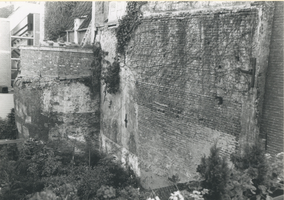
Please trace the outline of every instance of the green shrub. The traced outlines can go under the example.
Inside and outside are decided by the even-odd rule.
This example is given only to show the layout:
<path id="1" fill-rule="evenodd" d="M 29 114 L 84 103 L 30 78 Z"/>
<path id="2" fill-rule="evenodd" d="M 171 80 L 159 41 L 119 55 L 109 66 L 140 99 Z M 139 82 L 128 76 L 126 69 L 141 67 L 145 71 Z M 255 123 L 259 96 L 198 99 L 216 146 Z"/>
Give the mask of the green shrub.
<path id="1" fill-rule="evenodd" d="M 16 126 L 15 119 L 15 112 L 14 107 L 5 119 L 3 121 L 0 117 L 0 139 L 17 139 L 19 134 Z M 8 160 L 17 160 L 19 154 L 18 149 L 16 144 L 8 144 L 4 145 L 0 145 L 0 150 L 4 148 L 5 148 L 5 150 L 7 157 Z"/>
<path id="2" fill-rule="evenodd" d="M 209 193 L 204 196 L 204 198 L 217 200 L 222 199 L 226 192 L 226 187 L 229 180 L 229 170 L 228 165 L 225 158 L 221 158 L 219 154 L 220 149 L 219 148 L 218 149 L 216 144 L 211 147 L 210 151 L 210 155 L 207 157 L 202 157 L 200 166 L 199 164 L 196 172 L 199 172 L 203 180 L 200 185 L 204 188 L 209 189 Z"/>
<path id="3" fill-rule="evenodd" d="M 265 151 L 261 142 L 257 141 L 253 146 L 246 145 L 244 148 L 243 155 L 238 152 L 231 155 L 231 159 L 235 166 L 237 170 L 238 170 L 242 173 L 247 173 L 250 178 L 252 179 L 253 185 L 256 189 L 255 194 L 251 192 L 246 192 L 246 197 L 249 198 L 254 197 L 258 199 L 265 199 L 271 193 L 271 189 L 279 188 L 281 185 L 277 180 L 278 177 L 281 176 L 281 171 L 280 167 L 283 167 L 280 163 L 276 164 L 277 162 L 274 165 L 272 160 L 268 162 L 269 161 L 265 155 Z M 283 158 L 282 161 L 283 163 Z"/>
<path id="4" fill-rule="evenodd" d="M 0 139 L 17 139 L 18 137 L 18 132 L 15 121 L 15 112 L 14 107 L 8 115 L 7 118 L 3 120 L 0 117 Z"/>
<path id="5" fill-rule="evenodd" d="M 126 187 L 130 185 L 137 187 L 138 183 L 138 180 L 134 174 L 132 170 L 126 170 L 121 167 L 119 163 L 113 163 L 112 158 L 106 157 L 101 159 L 97 166 L 85 168 L 85 172 L 82 176 L 81 181 L 78 187 L 78 195 L 80 199 L 89 199 L 93 198 L 97 195 L 97 191 L 101 188 L 102 185 L 109 186 L 116 188 L 121 188 Z"/>
<path id="6" fill-rule="evenodd" d="M 233 169 L 230 169 L 230 175 L 226 188 L 226 194 L 224 195 L 224 199 L 233 200 L 247 200 L 247 193 L 254 194 L 256 189 L 253 185 L 252 180 L 249 175 L 247 170 L 241 172 L 241 171 L 234 169 L 236 168 L 231 168 Z"/>
<path id="7" fill-rule="evenodd" d="M 139 182 L 134 173 L 130 168 L 124 169 L 120 163 L 114 161 L 112 156 L 107 156 L 94 150 L 82 155 L 75 155 L 71 152 L 58 152 L 56 148 L 52 148 L 44 142 L 33 139 L 28 139 L 19 150 L 19 158 L 16 160 L 9 160 L 7 150 L 7 148 L 2 148 L 0 160 L 0 184 L 1 190 L 0 199 L 24 199 L 27 197 L 34 197 L 35 193 L 40 194 L 44 190 L 49 190 L 62 199 L 94 199 L 98 197 L 97 191 L 104 186 L 115 189 L 119 191 L 128 186 L 139 187 Z"/>
<path id="8" fill-rule="evenodd" d="M 284 170 L 284 152 L 281 152 L 274 156 L 270 156 L 269 154 L 266 154 L 267 162 L 269 163 L 268 176 L 270 180 L 270 188 L 274 190 L 281 188 L 283 189 L 284 173 L 283 168 Z"/>
<path id="9" fill-rule="evenodd" d="M 103 200 L 104 199 L 112 199 L 116 197 L 116 192 L 115 188 L 111 187 L 113 186 L 108 186 L 102 185 L 98 191 L 97 189 L 97 196 L 98 198 Z"/>
<path id="10" fill-rule="evenodd" d="M 120 70 L 120 66 L 119 62 L 115 61 L 112 64 L 107 67 L 106 72 L 103 77 L 103 79 L 106 85 L 106 91 L 111 94 L 114 94 L 118 92 L 119 91 L 120 81 L 120 75 L 119 77 Z"/>

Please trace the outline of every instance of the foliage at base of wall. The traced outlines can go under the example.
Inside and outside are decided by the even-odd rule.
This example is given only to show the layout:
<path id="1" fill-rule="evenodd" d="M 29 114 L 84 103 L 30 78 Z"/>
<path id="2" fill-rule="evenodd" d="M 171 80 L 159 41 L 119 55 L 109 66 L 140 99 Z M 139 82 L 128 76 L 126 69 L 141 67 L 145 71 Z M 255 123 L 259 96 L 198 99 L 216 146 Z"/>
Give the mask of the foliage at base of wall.
<path id="1" fill-rule="evenodd" d="M 14 107 L 8 115 L 7 118 L 3 120 L 1 118 L 0 121 L 0 139 L 17 139 L 19 134 L 16 126 L 15 119 L 15 112 Z M 7 155 L 9 159 L 14 160 L 18 158 L 18 152 L 16 144 L 12 144 L 8 145 L 0 145 L 0 150 L 4 149 L 2 148 L 7 148 Z"/>
<path id="2" fill-rule="evenodd" d="M 222 159 L 219 154 L 220 149 L 216 147 L 216 144 L 211 148 L 209 157 L 203 157 L 200 164 L 197 169 L 201 177 L 201 186 L 204 188 L 209 189 L 209 193 L 203 196 L 205 199 L 228 200 L 240 200 L 255 199 L 262 200 L 269 199 L 269 196 L 276 190 L 283 188 L 283 153 L 273 157 L 267 157 L 264 150 L 258 141 L 254 146 L 247 146 L 245 149 L 245 153 L 242 155 L 237 152 L 231 156 L 232 167 L 228 167 L 228 162 L 224 158 Z"/>
<path id="3" fill-rule="evenodd" d="M 0 199 L 6 200 L 17 199 L 33 199 L 35 195 L 47 195 L 47 191 L 51 191 L 60 199 L 104 199 L 102 193 L 111 187 L 117 191 L 116 197 L 123 195 L 130 195 L 127 199 L 131 199 L 131 194 L 132 188 L 139 194 L 139 180 L 129 168 L 125 169 L 121 167 L 120 162 L 115 161 L 113 157 L 104 155 L 95 151 L 81 155 L 70 152 L 59 152 L 55 149 L 51 147 L 51 144 L 33 139 L 28 139 L 19 149 L 19 158 L 15 160 L 10 160 L 7 155 L 7 148 L 3 148 L 1 152 L 0 173 L 0 182 L 1 188 Z"/>
<path id="4" fill-rule="evenodd" d="M 122 17 L 123 18 L 119 21 L 119 25 L 116 31 L 117 43 L 117 52 L 123 55 L 125 48 L 130 40 L 133 33 L 140 23 L 141 23 L 142 13 L 140 10 L 140 7 L 147 2 L 141 2 L 129 1 L 131 2 L 127 2 L 126 15 Z"/>
<path id="5" fill-rule="evenodd" d="M 202 181 L 202 187 L 208 189 L 209 189 L 209 194 L 206 196 L 210 196 L 210 198 L 215 199 L 221 199 L 221 198 L 225 193 L 226 184 L 227 184 L 229 177 L 229 169 L 228 164 L 225 158 L 221 158 L 219 154 L 221 149 L 217 148 L 216 144 L 211 148 L 209 157 L 207 159 L 204 155 L 204 157 L 202 157 L 201 162 L 197 169 L 197 173 L 198 171 L 203 179 L 204 177 L 204 181 Z"/>
<path id="6" fill-rule="evenodd" d="M 8 115 L 7 118 L 3 120 L 0 117 L 0 139 L 17 139 L 18 136 L 18 132 L 15 121 L 15 112 L 14 107 Z"/>
<path id="7" fill-rule="evenodd" d="M 247 174 L 247 176 L 251 178 L 252 184 L 255 188 L 254 193 L 247 192 L 245 196 L 248 198 L 256 197 L 258 199 L 264 199 L 271 194 L 276 190 L 283 187 L 283 153 L 275 156 L 271 156 L 266 154 L 261 141 L 257 141 L 253 146 L 246 145 L 244 151 L 246 153 L 242 154 L 236 153 L 231 156 L 231 160 L 237 170 L 241 172 L 241 174 Z M 282 181 L 282 183 L 279 182 Z"/>

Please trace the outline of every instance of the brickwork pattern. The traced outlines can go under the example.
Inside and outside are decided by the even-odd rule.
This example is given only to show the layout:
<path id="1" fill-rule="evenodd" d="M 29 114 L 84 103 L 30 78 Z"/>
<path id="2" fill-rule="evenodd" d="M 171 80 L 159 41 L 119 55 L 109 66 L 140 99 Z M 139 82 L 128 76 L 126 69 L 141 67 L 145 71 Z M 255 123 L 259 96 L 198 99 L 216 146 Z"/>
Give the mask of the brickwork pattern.
<path id="1" fill-rule="evenodd" d="M 261 121 L 260 128 L 261 136 L 266 140 L 267 152 L 273 154 L 283 152 L 283 80 L 284 76 L 283 71 L 283 42 L 284 44 L 283 35 L 284 12 L 283 8 L 284 6 L 283 2 L 275 2 L 275 10 L 273 23 L 271 43 L 270 46 L 270 52 L 268 68 L 266 78 L 266 83 L 264 100 L 262 120 Z"/>
<path id="2" fill-rule="evenodd" d="M 92 72 L 91 69 L 91 65 L 93 57 L 91 50 L 77 49 L 56 48 L 40 47 L 22 47 L 21 50 L 21 75 L 28 77 L 36 76 L 47 77 L 56 77 L 64 79 L 68 79 L 84 77 L 91 76 Z"/>
<path id="3" fill-rule="evenodd" d="M 128 47 L 126 54 L 126 65 L 137 73 L 136 87 L 137 91 L 137 101 L 139 108 L 138 121 L 139 147 L 138 154 L 141 159 L 141 168 L 150 169 L 159 176 L 166 176 L 169 171 L 173 169 L 189 178 L 192 174 L 188 174 L 189 171 L 194 172 L 201 156 L 208 153 L 211 145 L 216 141 L 221 148 L 224 155 L 228 155 L 234 151 L 241 128 L 242 101 L 249 91 L 251 83 L 250 75 L 241 72 L 237 69 L 250 70 L 250 59 L 252 55 L 252 44 L 257 22 L 257 11 L 253 9 L 245 9 L 237 12 L 223 10 L 219 12 L 211 13 L 182 14 L 178 16 L 150 17 L 143 20 Z"/>

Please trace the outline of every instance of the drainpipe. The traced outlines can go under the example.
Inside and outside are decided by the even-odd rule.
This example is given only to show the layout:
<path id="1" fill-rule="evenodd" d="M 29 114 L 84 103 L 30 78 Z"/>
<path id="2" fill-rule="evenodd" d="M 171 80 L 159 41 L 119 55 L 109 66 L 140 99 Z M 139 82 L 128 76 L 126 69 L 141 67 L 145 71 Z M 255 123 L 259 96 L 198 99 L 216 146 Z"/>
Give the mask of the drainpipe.
<path id="1" fill-rule="evenodd" d="M 91 28 L 91 44 L 95 43 L 94 42 L 95 30 L 96 30 L 95 23 L 95 3 L 97 2 L 93 1 L 92 2 L 92 13 Z"/>

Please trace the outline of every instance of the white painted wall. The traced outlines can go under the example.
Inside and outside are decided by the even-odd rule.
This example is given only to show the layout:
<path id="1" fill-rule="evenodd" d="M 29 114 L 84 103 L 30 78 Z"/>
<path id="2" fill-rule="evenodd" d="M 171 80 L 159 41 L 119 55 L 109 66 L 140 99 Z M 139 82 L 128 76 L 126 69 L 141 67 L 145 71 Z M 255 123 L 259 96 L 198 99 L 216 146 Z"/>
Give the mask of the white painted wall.
<path id="1" fill-rule="evenodd" d="M 109 3 L 109 9 L 108 22 L 119 22 L 117 21 L 123 17 L 126 13 L 126 9 L 127 3 L 126 1 L 113 1 Z"/>
<path id="2" fill-rule="evenodd" d="M 5 86 L 11 88 L 11 49 L 10 42 L 10 23 L 8 19 L 0 18 L 0 86 Z"/>
<path id="3" fill-rule="evenodd" d="M 0 93 L 0 118 L 4 119 L 4 118 L 8 117 L 7 116 L 10 112 L 13 107 L 14 109 L 14 98 L 12 93 Z"/>

